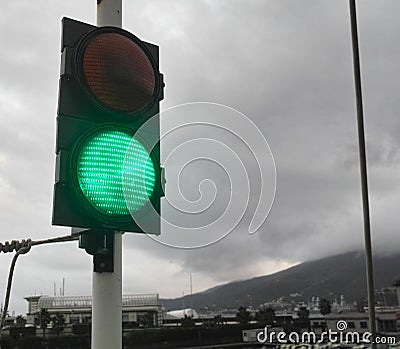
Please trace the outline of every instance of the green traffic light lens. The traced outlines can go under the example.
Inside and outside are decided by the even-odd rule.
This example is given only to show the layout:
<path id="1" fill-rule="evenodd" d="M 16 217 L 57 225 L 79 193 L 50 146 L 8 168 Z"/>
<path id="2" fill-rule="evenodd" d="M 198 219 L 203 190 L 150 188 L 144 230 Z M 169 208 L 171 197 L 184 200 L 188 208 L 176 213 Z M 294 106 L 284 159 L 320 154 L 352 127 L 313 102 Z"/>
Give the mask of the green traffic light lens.
<path id="1" fill-rule="evenodd" d="M 130 211 L 138 211 L 148 202 L 154 189 L 156 175 L 153 163 L 149 154 L 142 144 L 124 131 L 112 129 L 103 130 L 90 134 L 82 144 L 78 155 L 77 168 L 77 176 L 80 188 L 82 192 L 91 205 L 103 214 L 114 217 L 130 215 Z"/>

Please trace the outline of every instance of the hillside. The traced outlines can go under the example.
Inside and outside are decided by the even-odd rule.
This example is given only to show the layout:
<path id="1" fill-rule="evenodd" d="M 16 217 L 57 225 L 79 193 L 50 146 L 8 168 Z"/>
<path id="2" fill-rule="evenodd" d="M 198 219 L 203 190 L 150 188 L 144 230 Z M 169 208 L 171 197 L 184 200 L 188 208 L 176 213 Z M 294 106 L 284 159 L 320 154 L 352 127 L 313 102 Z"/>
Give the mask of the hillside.
<path id="1" fill-rule="evenodd" d="M 366 298 L 365 258 L 363 253 L 351 252 L 317 260 L 306 262 L 273 274 L 240 281 L 236 281 L 214 287 L 199 293 L 194 294 L 191 302 L 189 296 L 172 299 L 161 299 L 162 304 L 169 310 L 182 308 L 183 302 L 187 305 L 193 303 L 195 308 L 212 307 L 217 309 L 228 308 L 235 308 L 241 305 L 250 305 L 250 301 L 255 306 L 272 300 L 278 297 L 290 297 L 290 293 L 302 293 L 301 299 L 309 300 L 313 295 L 330 299 L 339 298 L 342 293 L 348 302 Z M 392 284 L 395 280 L 400 279 L 400 254 L 387 257 L 374 257 L 375 290 L 379 290 Z"/>

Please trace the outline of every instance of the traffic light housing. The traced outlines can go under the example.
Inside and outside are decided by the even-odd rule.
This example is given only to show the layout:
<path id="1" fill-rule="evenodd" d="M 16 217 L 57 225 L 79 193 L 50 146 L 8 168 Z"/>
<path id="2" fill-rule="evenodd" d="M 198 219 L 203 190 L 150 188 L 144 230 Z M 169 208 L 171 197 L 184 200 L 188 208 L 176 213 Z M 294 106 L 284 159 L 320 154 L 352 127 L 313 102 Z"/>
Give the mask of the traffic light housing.
<path id="1" fill-rule="evenodd" d="M 98 27 L 63 17 L 62 24 L 61 64 L 57 123 L 56 156 L 56 173 L 53 202 L 52 224 L 103 231 L 142 232 L 160 234 L 160 199 L 163 195 L 159 140 L 159 103 L 163 96 L 163 77 L 158 68 L 158 46 L 142 41 L 134 35 L 122 29 L 113 27 Z M 146 132 L 138 132 L 139 128 L 147 122 Z M 140 217 L 140 222 L 134 217 Z"/>

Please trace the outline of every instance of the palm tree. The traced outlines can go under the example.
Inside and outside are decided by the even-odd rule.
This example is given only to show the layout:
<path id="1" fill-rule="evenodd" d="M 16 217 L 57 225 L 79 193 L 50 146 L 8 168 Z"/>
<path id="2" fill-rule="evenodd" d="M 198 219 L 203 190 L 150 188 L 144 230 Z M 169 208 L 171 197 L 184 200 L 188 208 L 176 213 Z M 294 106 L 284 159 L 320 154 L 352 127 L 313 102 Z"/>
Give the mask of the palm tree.
<path id="1" fill-rule="evenodd" d="M 245 307 L 241 306 L 240 306 L 236 315 L 236 320 L 240 323 L 238 324 L 244 325 L 248 323 L 251 319 L 251 315 L 250 313 Z"/>
<path id="2" fill-rule="evenodd" d="M 57 314 L 52 316 L 51 319 L 53 326 L 53 328 L 56 330 L 58 337 L 63 330 L 64 330 L 65 326 L 65 319 L 63 315 L 58 313 Z"/>
<path id="3" fill-rule="evenodd" d="M 184 327 L 195 327 L 195 322 L 192 317 L 188 317 L 185 313 L 184 318 L 181 319 L 181 326 Z"/>
<path id="4" fill-rule="evenodd" d="M 16 322 L 17 326 L 24 326 L 26 324 L 26 320 L 24 319 L 22 315 L 18 315 L 16 318 Z"/>
<path id="5" fill-rule="evenodd" d="M 273 325 L 275 321 L 275 312 L 273 308 L 269 307 L 264 309 L 259 310 L 256 316 L 257 321 L 261 324 L 266 325 Z"/>
<path id="6" fill-rule="evenodd" d="M 322 315 L 325 315 L 331 313 L 331 305 L 328 299 L 322 298 L 320 302 L 319 308 Z"/>
<path id="7" fill-rule="evenodd" d="M 43 336 L 45 339 L 45 331 L 47 327 L 47 326 L 50 322 L 50 315 L 47 310 L 47 309 L 42 308 L 39 314 L 40 318 L 39 317 L 40 328 L 44 329 L 43 330 Z"/>
<path id="8" fill-rule="evenodd" d="M 147 328 L 154 327 L 154 316 L 152 312 L 145 312 L 147 313 L 143 315 L 138 319 L 139 321 L 139 325 L 144 328 Z"/>
<path id="9" fill-rule="evenodd" d="M 214 321 L 216 326 L 219 326 L 224 324 L 224 321 L 221 315 L 215 315 L 214 317 Z"/>
<path id="10" fill-rule="evenodd" d="M 304 319 L 305 320 L 309 318 L 309 310 L 304 306 L 302 306 L 302 308 L 301 306 L 297 312 L 297 314 L 300 319 Z"/>

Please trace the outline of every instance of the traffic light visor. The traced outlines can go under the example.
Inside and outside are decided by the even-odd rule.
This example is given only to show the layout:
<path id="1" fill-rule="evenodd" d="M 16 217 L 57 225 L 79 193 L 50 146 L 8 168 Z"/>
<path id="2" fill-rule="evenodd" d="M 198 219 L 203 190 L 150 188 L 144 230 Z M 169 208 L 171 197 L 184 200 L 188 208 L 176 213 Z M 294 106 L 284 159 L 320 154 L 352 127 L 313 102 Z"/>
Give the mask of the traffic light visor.
<path id="1" fill-rule="evenodd" d="M 77 161 L 76 172 L 80 190 L 90 205 L 103 215 L 122 218 L 130 214 L 130 211 L 138 211 L 148 203 L 154 190 L 156 179 L 156 174 L 153 162 L 148 152 L 142 144 L 122 129 L 107 128 L 98 130 L 90 134 L 81 142 L 81 146 L 77 150 Z"/>
<path id="2" fill-rule="evenodd" d="M 124 35 L 124 30 L 120 33 L 116 31 L 107 32 L 97 31 L 88 36 L 84 42 L 79 53 L 80 66 L 84 83 L 92 96 L 104 107 L 118 112 L 133 113 L 137 112 L 147 105 L 152 102 L 156 87 L 156 74 L 154 66 L 149 56 L 134 37 Z"/>

